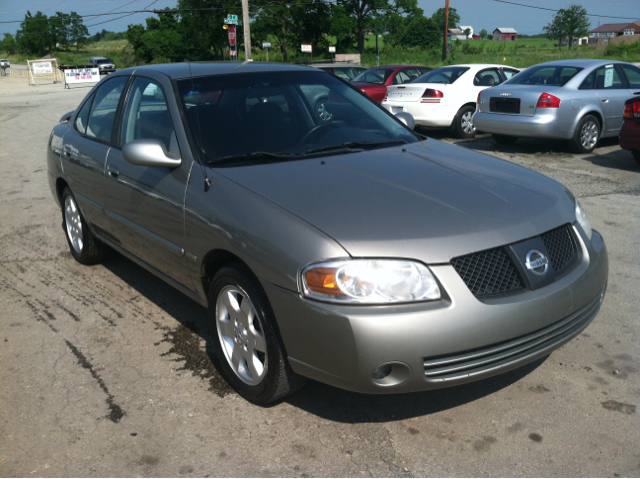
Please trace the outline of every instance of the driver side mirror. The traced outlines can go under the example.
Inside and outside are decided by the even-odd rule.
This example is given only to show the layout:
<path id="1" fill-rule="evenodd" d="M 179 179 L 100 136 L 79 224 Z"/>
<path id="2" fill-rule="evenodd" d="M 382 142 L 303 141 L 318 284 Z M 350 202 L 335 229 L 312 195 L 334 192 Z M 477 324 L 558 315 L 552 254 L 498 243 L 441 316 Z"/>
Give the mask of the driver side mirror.
<path id="1" fill-rule="evenodd" d="M 170 158 L 163 142 L 157 139 L 141 139 L 134 140 L 124 145 L 122 149 L 122 154 L 125 160 L 130 163 L 136 165 L 143 166 L 175 168 L 181 165 L 181 158 L 176 159 Z"/>
<path id="2" fill-rule="evenodd" d="M 415 121 L 413 117 L 410 113 L 406 112 L 400 112 L 395 114 L 396 118 L 404 124 L 411 130 L 413 131 L 415 128 Z"/>

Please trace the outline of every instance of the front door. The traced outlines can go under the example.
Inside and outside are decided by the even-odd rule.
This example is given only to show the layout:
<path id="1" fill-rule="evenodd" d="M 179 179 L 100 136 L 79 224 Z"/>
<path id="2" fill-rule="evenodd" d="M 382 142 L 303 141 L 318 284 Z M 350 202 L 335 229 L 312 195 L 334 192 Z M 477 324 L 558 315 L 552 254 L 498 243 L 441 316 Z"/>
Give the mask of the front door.
<path id="1" fill-rule="evenodd" d="M 113 232 L 126 250 L 147 264 L 189 290 L 194 291 L 187 265 L 184 248 L 184 200 L 191 163 L 184 161 L 178 168 L 150 167 L 130 164 L 122 157 L 121 146 L 110 149 L 106 169 L 110 184 L 107 199 L 108 212 L 113 222 Z M 162 142 L 168 156 L 178 160 L 181 156 L 165 94 L 159 83 L 151 79 L 135 77 L 124 110 L 119 139 L 120 146 L 137 139 L 156 139 Z"/>

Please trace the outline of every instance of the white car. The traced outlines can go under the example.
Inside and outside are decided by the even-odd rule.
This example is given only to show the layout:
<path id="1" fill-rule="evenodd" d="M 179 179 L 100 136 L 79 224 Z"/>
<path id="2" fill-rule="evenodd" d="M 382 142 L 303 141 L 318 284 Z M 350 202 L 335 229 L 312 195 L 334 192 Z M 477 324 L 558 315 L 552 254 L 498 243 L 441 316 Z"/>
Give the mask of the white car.
<path id="1" fill-rule="evenodd" d="M 498 85 L 520 72 L 517 68 L 502 65 L 484 64 L 465 64 L 467 65 L 444 66 L 433 70 L 417 78 L 411 83 L 387 87 L 387 95 L 381 105 L 392 113 L 407 112 L 414 116 L 415 124 L 427 127 L 450 127 L 460 138 L 473 138 L 476 132 L 473 122 L 477 98 L 481 91 L 492 86 Z"/>

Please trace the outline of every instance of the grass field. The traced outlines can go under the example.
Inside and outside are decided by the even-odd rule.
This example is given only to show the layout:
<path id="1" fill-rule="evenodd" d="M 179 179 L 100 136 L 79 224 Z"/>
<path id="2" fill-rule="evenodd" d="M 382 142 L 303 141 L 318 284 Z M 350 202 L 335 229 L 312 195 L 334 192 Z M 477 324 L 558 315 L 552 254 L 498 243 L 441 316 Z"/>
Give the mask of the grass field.
<path id="1" fill-rule="evenodd" d="M 488 40 L 478 40 L 455 43 L 447 61 L 442 62 L 440 49 L 425 50 L 420 48 L 385 47 L 383 38 L 380 38 L 380 64 L 415 64 L 436 67 L 446 64 L 479 63 L 498 63 L 521 68 L 552 60 L 574 58 L 600 58 L 615 59 L 633 62 L 640 62 L 640 48 L 629 48 L 614 55 L 605 56 L 605 51 L 595 49 L 589 46 L 574 46 L 571 51 L 566 47 L 559 48 L 554 46 L 552 41 L 544 38 L 521 38 L 514 42 L 495 42 Z M 113 60 L 119 68 L 135 66 L 135 59 L 127 40 L 114 40 L 89 44 L 79 51 L 63 52 L 55 52 L 59 64 L 85 65 L 91 56 L 104 56 Z M 375 36 L 369 34 L 365 39 L 365 52 L 362 57 L 362 64 L 367 67 L 376 66 Z M 310 59 L 310 55 L 297 52 L 297 49 L 290 49 L 290 62 L 302 62 Z M 284 60 L 279 49 L 271 47 L 269 51 L 269 61 L 276 62 Z M 254 48 L 253 57 L 255 61 L 266 61 L 266 49 Z M 7 56 L 10 62 L 25 64 L 27 58 L 36 59 L 22 55 Z M 314 51 L 313 59 L 330 59 L 332 55 L 327 52 Z M 240 50 L 240 60 L 244 60 L 244 52 Z M 331 44 L 335 39 L 328 37 Z"/>

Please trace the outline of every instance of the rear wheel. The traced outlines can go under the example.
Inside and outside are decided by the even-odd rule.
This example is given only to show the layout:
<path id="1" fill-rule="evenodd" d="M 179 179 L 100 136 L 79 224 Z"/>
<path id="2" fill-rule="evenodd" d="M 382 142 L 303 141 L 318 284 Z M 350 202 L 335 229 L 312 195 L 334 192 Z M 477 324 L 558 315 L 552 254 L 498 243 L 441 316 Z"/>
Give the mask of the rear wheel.
<path id="1" fill-rule="evenodd" d="M 514 136 L 507 135 L 493 134 L 492 136 L 494 140 L 495 141 L 500 144 L 504 144 L 506 145 L 515 143 L 518 139 L 518 137 Z"/>
<path id="2" fill-rule="evenodd" d="M 99 263 L 106 255 L 108 251 L 107 247 L 95 239 L 85 221 L 73 195 L 69 188 L 64 188 L 61 198 L 63 222 L 62 224 L 71 253 L 75 260 L 80 263 L 88 265 Z"/>
<path id="3" fill-rule="evenodd" d="M 590 115 L 586 115 L 579 123 L 574 134 L 572 141 L 574 149 L 577 153 L 591 153 L 595 148 L 599 140 L 600 132 L 600 124 L 594 116 Z"/>
<path id="4" fill-rule="evenodd" d="M 286 355 L 271 306 L 261 286 L 249 271 L 241 265 L 222 268 L 213 279 L 209 295 L 209 313 L 215 326 L 216 350 L 222 371 L 230 385 L 241 395 L 250 401 L 260 404 L 266 404 L 277 400 L 297 390 L 304 385 L 306 379 L 293 372 L 286 359 Z"/>
<path id="5" fill-rule="evenodd" d="M 463 139 L 467 139 L 474 138 L 476 134 L 476 129 L 473 122 L 473 116 L 476 110 L 475 106 L 466 106 L 461 108 L 455 118 L 453 126 L 457 136 Z"/>

